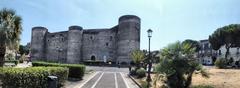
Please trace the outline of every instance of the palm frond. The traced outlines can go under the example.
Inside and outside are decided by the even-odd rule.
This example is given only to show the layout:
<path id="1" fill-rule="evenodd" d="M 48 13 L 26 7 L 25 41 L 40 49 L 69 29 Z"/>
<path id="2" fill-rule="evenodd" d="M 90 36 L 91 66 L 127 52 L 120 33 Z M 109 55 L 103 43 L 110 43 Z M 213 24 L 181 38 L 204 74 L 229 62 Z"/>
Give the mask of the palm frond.
<path id="1" fill-rule="evenodd" d="M 5 9 L 0 10 L 0 27 L 1 43 L 5 43 L 3 44 L 10 49 L 15 49 L 15 50 L 19 49 L 17 47 L 20 41 L 20 37 L 22 30 L 22 20 L 20 16 L 16 15 L 14 10 L 10 9 L 9 9 L 3 8 Z"/>

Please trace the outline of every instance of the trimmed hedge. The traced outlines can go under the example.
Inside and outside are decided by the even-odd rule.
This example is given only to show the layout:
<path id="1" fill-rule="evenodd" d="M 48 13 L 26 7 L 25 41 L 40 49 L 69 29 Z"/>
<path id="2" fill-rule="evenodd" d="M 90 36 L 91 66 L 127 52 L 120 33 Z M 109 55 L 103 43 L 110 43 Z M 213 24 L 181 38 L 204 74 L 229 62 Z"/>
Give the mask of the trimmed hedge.
<path id="1" fill-rule="evenodd" d="M 77 64 L 66 64 L 52 63 L 47 62 L 35 61 L 37 62 L 32 62 L 32 65 L 35 66 L 50 66 L 61 67 L 65 67 L 69 68 L 69 73 L 68 77 L 71 78 L 77 78 L 82 79 L 83 75 L 84 77 L 85 68 L 86 70 L 85 65 Z"/>
<path id="2" fill-rule="evenodd" d="M 19 60 L 6 60 L 3 62 L 8 63 L 14 63 L 16 66 L 19 62 Z"/>
<path id="3" fill-rule="evenodd" d="M 1 68 L 2 72 L 0 73 L 2 76 L 1 75 L 2 84 L 3 88 L 47 88 L 48 84 L 47 81 L 48 80 L 48 76 L 53 75 L 58 77 L 58 87 L 59 87 L 63 86 L 65 81 L 68 77 L 68 68 L 58 67 L 31 67 L 27 68 Z"/>

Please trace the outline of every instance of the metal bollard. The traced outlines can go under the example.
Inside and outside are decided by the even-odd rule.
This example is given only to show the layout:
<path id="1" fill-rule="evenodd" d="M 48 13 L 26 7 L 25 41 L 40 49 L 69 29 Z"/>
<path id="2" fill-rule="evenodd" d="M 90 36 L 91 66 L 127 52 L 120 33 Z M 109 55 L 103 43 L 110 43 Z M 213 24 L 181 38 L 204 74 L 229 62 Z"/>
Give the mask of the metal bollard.
<path id="1" fill-rule="evenodd" d="M 57 81 L 59 79 L 55 76 L 48 76 L 48 88 L 57 88 Z"/>

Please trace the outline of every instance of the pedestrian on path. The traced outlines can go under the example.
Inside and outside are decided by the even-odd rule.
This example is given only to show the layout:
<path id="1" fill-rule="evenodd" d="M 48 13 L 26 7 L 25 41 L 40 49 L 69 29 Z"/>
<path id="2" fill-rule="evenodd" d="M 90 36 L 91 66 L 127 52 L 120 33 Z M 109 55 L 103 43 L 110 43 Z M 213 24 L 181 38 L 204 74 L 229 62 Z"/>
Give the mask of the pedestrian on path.
<path id="1" fill-rule="evenodd" d="M 117 66 L 118 64 L 118 68 L 120 68 L 120 64 L 118 60 Z"/>
<path id="2" fill-rule="evenodd" d="M 130 64 L 129 67 L 129 75 L 131 73 L 131 69 L 132 69 Z"/>

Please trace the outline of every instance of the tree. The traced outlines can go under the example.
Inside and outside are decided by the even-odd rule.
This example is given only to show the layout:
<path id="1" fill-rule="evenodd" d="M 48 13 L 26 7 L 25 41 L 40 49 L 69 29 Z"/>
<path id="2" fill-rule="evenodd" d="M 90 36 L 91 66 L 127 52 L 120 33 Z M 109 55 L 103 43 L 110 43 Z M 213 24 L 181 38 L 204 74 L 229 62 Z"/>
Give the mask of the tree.
<path id="1" fill-rule="evenodd" d="M 171 44 L 164 48 L 161 53 L 160 59 L 160 63 L 156 66 L 156 70 L 158 74 L 162 74 L 164 75 L 159 77 L 165 77 L 164 83 L 170 88 L 189 88 L 190 84 L 191 86 L 192 76 L 195 71 L 199 71 L 202 75 L 204 77 L 208 77 L 208 75 L 202 67 L 202 66 L 197 60 L 194 56 L 194 53 L 197 51 L 192 46 L 190 43 L 185 43 L 177 42 L 172 44 Z"/>
<path id="2" fill-rule="evenodd" d="M 209 36 L 209 41 L 211 45 L 214 50 L 217 50 L 221 48 L 221 46 L 225 46 L 226 50 L 225 59 L 227 59 L 230 52 L 229 51 L 230 48 L 235 47 L 240 47 L 240 24 L 232 24 L 230 25 L 229 25 L 219 28 L 215 31 L 214 32 L 213 34 Z"/>
<path id="3" fill-rule="evenodd" d="M 160 51 L 158 50 L 154 51 L 152 51 L 151 54 L 153 64 L 154 63 L 159 63 L 159 59 Z"/>
<path id="4" fill-rule="evenodd" d="M 139 50 L 134 50 L 131 54 L 131 59 L 132 57 L 133 61 L 135 64 L 138 70 L 140 67 L 140 65 L 143 60 L 144 60 L 144 56 L 145 56 L 143 51 Z"/>
<path id="5" fill-rule="evenodd" d="M 191 48 L 195 48 L 196 52 L 198 52 L 201 48 L 200 43 L 198 41 L 189 39 L 187 39 L 182 42 L 183 44 L 187 43 L 191 45 L 190 46 Z"/>
<path id="6" fill-rule="evenodd" d="M 4 57 L 6 50 L 7 46 L 9 48 L 7 49 L 14 50 L 18 50 L 18 47 L 20 39 L 20 35 L 22 31 L 22 25 L 21 27 L 22 20 L 20 16 L 16 15 L 14 10 L 3 8 L 5 9 L 0 10 L 0 37 L 1 35 L 0 39 L 1 43 L 0 41 L 0 67 L 3 66 L 4 62 Z"/>
<path id="7" fill-rule="evenodd" d="M 21 55 L 26 54 L 26 56 L 29 52 L 29 48 L 26 46 L 20 45 L 19 47 L 19 51 Z"/>

